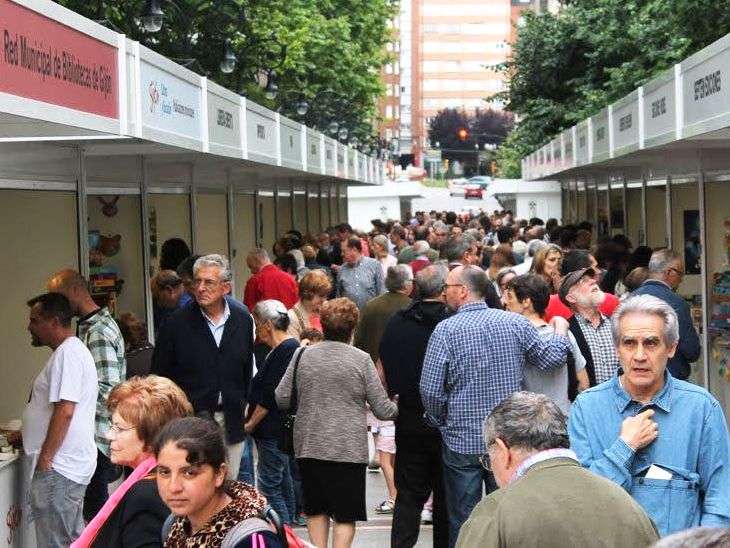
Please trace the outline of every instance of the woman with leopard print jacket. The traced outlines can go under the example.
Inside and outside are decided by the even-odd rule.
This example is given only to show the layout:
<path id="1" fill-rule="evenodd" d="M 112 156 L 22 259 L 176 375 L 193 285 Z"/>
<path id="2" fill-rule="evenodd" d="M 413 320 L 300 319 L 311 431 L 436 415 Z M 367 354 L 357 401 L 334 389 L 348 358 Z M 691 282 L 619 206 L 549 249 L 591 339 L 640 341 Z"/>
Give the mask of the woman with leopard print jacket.
<path id="1" fill-rule="evenodd" d="M 266 499 L 253 487 L 242 482 L 226 481 L 225 446 L 220 429 L 216 423 L 196 417 L 173 420 L 165 426 L 157 439 L 155 450 L 157 461 L 157 482 L 160 495 L 175 516 L 164 543 L 165 548 L 219 548 L 232 528 L 242 521 L 260 516 L 267 505 Z M 267 531 L 263 533 L 266 547 L 281 547 L 276 533 Z M 252 545 L 248 538 L 235 544 L 235 548 L 246 548 Z"/>

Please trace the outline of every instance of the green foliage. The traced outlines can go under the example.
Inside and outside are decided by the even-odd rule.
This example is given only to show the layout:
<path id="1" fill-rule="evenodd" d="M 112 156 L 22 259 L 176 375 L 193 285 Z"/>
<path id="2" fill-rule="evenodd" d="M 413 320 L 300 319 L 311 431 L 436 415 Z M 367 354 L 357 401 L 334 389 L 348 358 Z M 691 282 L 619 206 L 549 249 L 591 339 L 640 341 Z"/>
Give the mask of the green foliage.
<path id="1" fill-rule="evenodd" d="M 498 171 L 513 176 L 519 172 L 519 158 L 545 143 L 558 132 L 593 114 L 608 104 L 617 100 L 693 53 L 730 32 L 730 0 L 571 0 L 558 15 L 526 13 L 510 58 L 502 67 L 508 78 L 507 91 L 497 97 L 505 102 L 506 108 L 519 116 L 520 122 L 498 152 Z"/>
<path id="2" fill-rule="evenodd" d="M 63 0 L 59 3 L 92 19 L 99 20 L 164 55 L 179 61 L 194 59 L 191 69 L 232 90 L 296 119 L 296 102 L 305 98 L 312 107 L 303 122 L 322 127 L 334 119 L 345 124 L 361 138 L 371 134 L 378 98 L 383 92 L 379 71 L 388 60 L 385 46 L 389 39 L 388 22 L 397 6 L 392 0 L 206 0 L 169 0 L 163 3 L 165 23 L 161 31 L 154 34 L 145 33 L 138 20 L 145 7 L 145 0 L 104 1 Z M 275 100 L 267 100 L 254 77 L 262 69 L 275 69 L 279 93 Z M 232 74 L 223 74 L 219 67 L 228 40 L 238 59 Z"/>

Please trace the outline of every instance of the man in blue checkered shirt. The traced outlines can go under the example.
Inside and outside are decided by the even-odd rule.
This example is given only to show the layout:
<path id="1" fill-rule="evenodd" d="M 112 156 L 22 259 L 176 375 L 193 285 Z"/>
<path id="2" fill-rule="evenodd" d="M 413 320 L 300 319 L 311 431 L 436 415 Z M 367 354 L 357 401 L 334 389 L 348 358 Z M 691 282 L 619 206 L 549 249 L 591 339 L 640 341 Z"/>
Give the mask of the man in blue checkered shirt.
<path id="1" fill-rule="evenodd" d="M 543 340 L 527 319 L 517 314 L 488 308 L 485 303 L 486 286 L 490 283 L 484 271 L 474 266 L 460 266 L 449 272 L 444 289 L 447 305 L 458 313 L 437 326 L 430 339 L 424 360 L 420 388 L 427 420 L 440 428 L 443 440 L 444 479 L 449 519 L 449 545 L 454 547 L 460 528 L 482 496 L 482 481 L 489 492 L 497 488 L 492 475 L 481 467 L 479 458 L 484 452 L 481 429 L 485 418 L 498 403 L 521 388 L 525 366 L 547 370 L 566 366 L 568 350 L 568 323 L 562 318 L 556 318 L 551 322 L 557 332 L 551 339 Z"/>

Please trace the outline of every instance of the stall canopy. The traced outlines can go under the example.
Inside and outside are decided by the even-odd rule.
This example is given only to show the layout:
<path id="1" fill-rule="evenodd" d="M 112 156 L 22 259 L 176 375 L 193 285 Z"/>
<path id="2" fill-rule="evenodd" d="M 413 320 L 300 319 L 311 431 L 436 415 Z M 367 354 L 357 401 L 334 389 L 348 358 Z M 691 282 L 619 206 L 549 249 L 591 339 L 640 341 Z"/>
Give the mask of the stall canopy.
<path id="1" fill-rule="evenodd" d="M 730 85 L 730 35 L 726 35 L 589 118 L 566 130 L 522 160 L 523 176 L 525 180 L 559 180 L 562 186 L 564 221 L 592 220 L 599 237 L 623 232 L 636 244 L 672 248 L 683 254 L 686 274 L 677 292 L 688 300 L 703 344 L 703 352 L 691 379 L 710 388 L 730 417 L 730 208 Z"/>
<path id="2" fill-rule="evenodd" d="M 328 165 L 327 143 L 339 150 L 335 158 L 344 158 L 346 146 L 330 140 L 314 130 L 254 103 L 179 65 L 147 48 L 50 1 L 40 0 L 0 0 L 0 19 L 3 29 L 3 53 L 0 57 L 0 143 L 26 142 L 61 143 L 82 147 L 83 157 L 145 156 L 146 161 L 173 166 L 182 162 L 195 165 L 207 179 L 249 186 L 253 180 L 264 188 L 276 181 L 309 181 L 354 184 L 380 184 L 383 179 L 381 163 L 374 171 L 353 170 L 339 162 Z M 136 178 L 137 164 L 121 160 L 114 172 L 117 179 Z M 96 177 L 90 164 L 87 176 Z"/>

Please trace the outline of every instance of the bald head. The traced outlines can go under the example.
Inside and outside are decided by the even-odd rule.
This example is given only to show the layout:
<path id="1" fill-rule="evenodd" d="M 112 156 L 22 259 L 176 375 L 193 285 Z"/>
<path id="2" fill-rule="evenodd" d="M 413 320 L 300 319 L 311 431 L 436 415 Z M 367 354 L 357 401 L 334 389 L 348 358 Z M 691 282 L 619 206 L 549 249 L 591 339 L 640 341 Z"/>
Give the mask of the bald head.
<path id="1" fill-rule="evenodd" d="M 47 282 L 47 291 L 54 293 L 59 293 L 65 296 L 70 303 L 73 311 L 75 315 L 80 316 L 85 314 L 85 310 L 97 308 L 94 304 L 89 292 L 88 282 L 78 271 L 71 269 L 64 269 L 55 273 Z"/>

